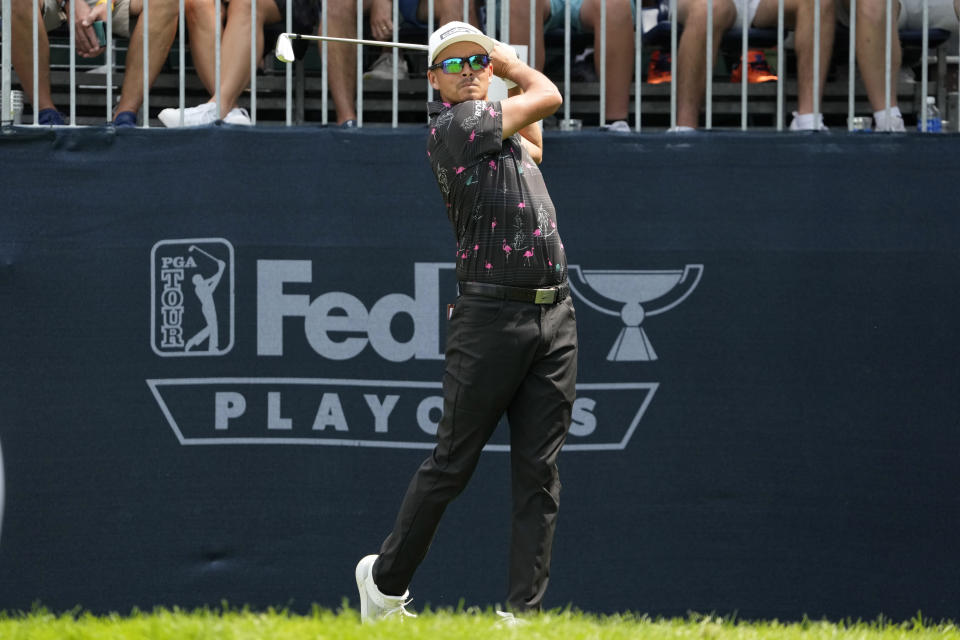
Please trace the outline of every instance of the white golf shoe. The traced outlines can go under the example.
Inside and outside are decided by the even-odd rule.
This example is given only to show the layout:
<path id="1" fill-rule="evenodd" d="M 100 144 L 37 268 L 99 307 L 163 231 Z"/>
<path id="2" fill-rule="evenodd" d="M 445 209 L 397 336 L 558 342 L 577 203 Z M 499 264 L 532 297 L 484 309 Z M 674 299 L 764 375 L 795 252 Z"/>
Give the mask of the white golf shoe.
<path id="1" fill-rule="evenodd" d="M 196 126 L 202 126 L 213 124 L 218 118 L 216 112 L 216 104 L 208 102 L 194 107 L 188 107 L 183 110 L 183 126 L 187 127 Z M 158 117 L 165 127 L 172 128 L 180 127 L 180 110 L 176 108 L 166 108 L 159 112 Z"/>
<path id="2" fill-rule="evenodd" d="M 497 627 L 516 627 L 529 624 L 529 621 L 518 618 L 511 612 L 496 610 L 496 614 L 498 617 L 496 624 Z"/>
<path id="3" fill-rule="evenodd" d="M 406 617 L 417 617 L 412 613 L 407 611 L 405 607 L 409 602 L 409 589 L 401 596 L 391 596 L 381 593 L 374 582 L 372 575 L 372 567 L 378 555 L 368 555 L 358 563 L 355 573 L 360 598 L 361 622 L 366 623 L 393 616 Z"/>

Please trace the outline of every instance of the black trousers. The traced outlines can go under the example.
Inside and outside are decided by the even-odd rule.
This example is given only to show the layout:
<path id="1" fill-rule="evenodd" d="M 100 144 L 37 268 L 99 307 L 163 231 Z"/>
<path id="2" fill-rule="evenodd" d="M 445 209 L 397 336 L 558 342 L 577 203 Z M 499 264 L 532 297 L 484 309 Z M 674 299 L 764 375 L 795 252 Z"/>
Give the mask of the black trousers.
<path id="1" fill-rule="evenodd" d="M 510 430 L 513 509 L 507 606 L 516 612 L 539 611 L 549 578 L 552 545 L 559 505 L 560 484 L 556 460 L 568 432 L 575 395 L 577 343 L 575 312 L 570 298 L 554 305 L 541 305 L 465 295 L 459 296 L 449 327 L 443 385 L 444 406 L 435 449 L 414 474 L 399 511 L 393 531 L 384 541 L 372 575 L 382 593 L 402 595 L 426 554 L 447 505 L 463 491 L 477 464 L 481 451 L 493 433 L 503 413 L 507 414 Z"/>

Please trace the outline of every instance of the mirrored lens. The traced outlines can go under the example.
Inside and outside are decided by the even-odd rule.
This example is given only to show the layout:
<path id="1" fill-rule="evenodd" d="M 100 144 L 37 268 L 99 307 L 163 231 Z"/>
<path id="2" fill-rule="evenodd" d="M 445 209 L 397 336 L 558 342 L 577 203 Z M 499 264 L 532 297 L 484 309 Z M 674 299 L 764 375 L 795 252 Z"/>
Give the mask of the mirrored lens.
<path id="1" fill-rule="evenodd" d="M 467 60 L 473 70 L 477 71 L 481 70 L 486 67 L 489 63 L 489 56 L 482 54 L 476 54 L 471 56 Z"/>
<path id="2" fill-rule="evenodd" d="M 441 63 L 444 73 L 453 74 L 460 73 L 463 68 L 464 58 L 451 58 L 445 60 Z"/>

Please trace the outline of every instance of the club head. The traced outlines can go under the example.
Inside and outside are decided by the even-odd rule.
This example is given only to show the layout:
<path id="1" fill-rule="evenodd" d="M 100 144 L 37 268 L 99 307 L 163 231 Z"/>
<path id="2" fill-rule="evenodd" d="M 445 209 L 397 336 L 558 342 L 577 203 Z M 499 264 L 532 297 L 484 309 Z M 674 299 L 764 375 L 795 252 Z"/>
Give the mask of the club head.
<path id="1" fill-rule="evenodd" d="M 293 63 L 295 60 L 295 56 L 291 39 L 291 34 L 287 33 L 281 33 L 278 38 L 275 49 L 276 58 L 282 62 L 287 63 Z"/>

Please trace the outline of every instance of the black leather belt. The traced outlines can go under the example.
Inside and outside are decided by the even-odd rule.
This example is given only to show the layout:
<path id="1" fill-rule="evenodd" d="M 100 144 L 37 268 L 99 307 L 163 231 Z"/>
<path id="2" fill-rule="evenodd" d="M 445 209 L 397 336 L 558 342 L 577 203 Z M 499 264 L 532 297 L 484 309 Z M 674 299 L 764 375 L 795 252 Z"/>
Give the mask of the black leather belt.
<path id="1" fill-rule="evenodd" d="M 470 282 L 460 281 L 459 287 L 462 294 L 473 295 L 539 304 L 554 304 L 562 301 L 569 296 L 569 285 L 565 283 L 554 287 L 538 288 L 526 288 L 487 283 Z"/>

